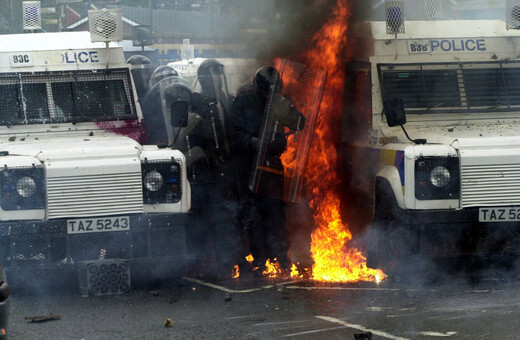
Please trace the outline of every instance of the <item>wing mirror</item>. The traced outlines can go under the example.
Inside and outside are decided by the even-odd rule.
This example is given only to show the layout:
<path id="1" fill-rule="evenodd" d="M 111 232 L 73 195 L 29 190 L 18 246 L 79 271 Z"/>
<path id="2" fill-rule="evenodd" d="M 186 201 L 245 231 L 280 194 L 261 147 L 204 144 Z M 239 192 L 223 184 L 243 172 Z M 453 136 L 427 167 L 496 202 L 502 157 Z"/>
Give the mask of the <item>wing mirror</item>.
<path id="1" fill-rule="evenodd" d="M 186 127 L 188 124 L 188 118 L 189 106 L 188 102 L 184 101 L 173 101 L 170 108 L 171 110 L 171 123 L 173 127 Z"/>
<path id="2" fill-rule="evenodd" d="M 385 100 L 383 104 L 384 106 L 384 114 L 386 118 L 388 126 L 391 127 L 404 125 L 406 122 L 406 115 L 403 100 L 399 98 L 394 99 Z"/>

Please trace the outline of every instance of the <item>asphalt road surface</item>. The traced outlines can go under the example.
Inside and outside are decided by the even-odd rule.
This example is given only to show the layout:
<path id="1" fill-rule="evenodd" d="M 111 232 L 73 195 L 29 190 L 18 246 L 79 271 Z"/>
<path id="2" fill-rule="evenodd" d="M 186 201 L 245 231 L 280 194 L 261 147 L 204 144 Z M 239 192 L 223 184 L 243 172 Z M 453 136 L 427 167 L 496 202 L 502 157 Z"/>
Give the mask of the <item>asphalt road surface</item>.
<path id="1" fill-rule="evenodd" d="M 372 339 L 518 339 L 520 332 L 518 320 L 520 313 L 520 280 L 499 273 L 482 278 L 478 283 L 452 278 L 427 284 L 363 283 L 341 284 L 327 284 L 304 280 L 252 278 L 220 281 L 200 278 L 187 277 L 155 287 L 135 287 L 127 294 L 104 296 L 81 296 L 75 287 L 13 295 L 11 302 L 10 339 L 17 339 L 355 339 L 356 333 L 360 339 L 369 339 L 368 333 L 372 333 Z M 33 316 L 51 316 L 48 321 L 34 322 L 25 319 Z M 166 326 L 169 318 L 172 327 Z"/>

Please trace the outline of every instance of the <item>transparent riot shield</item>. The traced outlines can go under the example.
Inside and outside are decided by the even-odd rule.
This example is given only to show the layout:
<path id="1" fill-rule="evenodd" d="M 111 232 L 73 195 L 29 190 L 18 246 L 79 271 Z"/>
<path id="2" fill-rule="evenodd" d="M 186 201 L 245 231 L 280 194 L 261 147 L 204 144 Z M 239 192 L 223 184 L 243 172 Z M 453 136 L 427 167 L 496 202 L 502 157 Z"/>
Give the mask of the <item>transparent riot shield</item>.
<path id="1" fill-rule="evenodd" d="M 172 112 L 172 102 L 166 98 L 167 89 L 171 89 L 173 85 L 181 87 L 191 94 L 191 86 L 180 77 L 168 77 L 158 82 L 148 90 L 141 104 L 145 126 L 150 139 L 150 144 L 161 145 L 166 145 L 170 146 L 174 144 L 182 133 L 184 127 L 174 126 L 180 124 L 172 122 L 172 113 L 175 118 L 175 112 Z M 187 96 L 184 100 L 189 101 L 188 105 L 191 109 L 191 96 Z"/>
<path id="2" fill-rule="evenodd" d="M 225 74 L 224 66 L 214 59 L 206 60 L 200 65 L 197 73 L 198 81 L 193 98 L 195 110 L 202 118 L 202 124 L 204 128 L 206 141 L 206 146 L 205 151 L 208 157 L 213 175 L 214 181 L 228 184 L 228 189 L 239 199 L 242 197 L 238 183 L 238 175 L 231 161 L 235 156 L 229 142 L 229 133 L 231 130 L 232 122 L 230 116 L 230 109 L 232 98 L 228 91 L 227 80 Z"/>
<path id="3" fill-rule="evenodd" d="M 266 105 L 259 140 L 259 146 L 255 159 L 249 183 L 249 187 L 253 192 L 281 199 L 288 202 L 298 202 L 300 198 L 304 172 L 310 149 L 315 125 L 324 88 L 326 77 L 326 72 L 306 65 L 285 59 L 277 59 L 274 66 L 279 71 L 272 80 Z"/>
<path id="4" fill-rule="evenodd" d="M 209 146 L 215 157 L 222 161 L 229 159 L 231 151 L 229 143 L 227 130 L 230 122 L 230 105 L 232 98 L 228 91 L 227 82 L 223 65 L 215 60 L 207 60 L 199 65 L 198 76 L 198 83 L 200 87 L 195 87 L 194 104 L 195 110 L 203 119 L 206 128 Z"/>

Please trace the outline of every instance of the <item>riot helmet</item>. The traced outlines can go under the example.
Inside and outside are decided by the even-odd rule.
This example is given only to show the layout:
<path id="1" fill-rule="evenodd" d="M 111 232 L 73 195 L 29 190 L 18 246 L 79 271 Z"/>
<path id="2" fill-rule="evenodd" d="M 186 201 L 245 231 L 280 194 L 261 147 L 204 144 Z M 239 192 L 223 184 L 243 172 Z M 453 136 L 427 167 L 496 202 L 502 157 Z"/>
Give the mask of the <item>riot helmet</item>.
<path id="1" fill-rule="evenodd" d="M 134 55 L 127 59 L 127 63 L 131 65 L 130 66 L 131 73 L 133 78 L 137 93 L 139 98 L 143 98 L 146 93 L 148 89 L 149 82 L 153 71 L 153 67 L 150 59 L 145 56 L 141 55 Z"/>
<path id="2" fill-rule="evenodd" d="M 207 92 L 211 93 L 215 91 L 216 88 L 221 89 L 223 84 L 222 79 L 224 75 L 224 66 L 218 61 L 214 59 L 205 59 L 199 66 L 197 70 L 197 76 L 202 89 L 203 94 Z"/>
<path id="3" fill-rule="evenodd" d="M 164 89 L 164 98 L 167 103 L 171 103 L 175 101 L 181 101 L 186 103 L 191 104 L 191 91 L 188 87 L 183 84 L 179 83 L 173 83 L 169 85 Z"/>
<path id="4" fill-rule="evenodd" d="M 271 86 L 276 84 L 275 91 L 280 91 L 282 86 L 281 78 L 278 71 L 273 67 L 265 66 L 260 68 L 256 71 L 252 81 L 252 86 L 253 90 L 261 96 L 266 98 L 269 92 Z"/>
<path id="5" fill-rule="evenodd" d="M 150 80 L 150 88 L 152 87 L 157 83 L 164 79 L 171 77 L 177 77 L 178 73 L 175 69 L 168 65 L 161 65 L 155 69 Z"/>

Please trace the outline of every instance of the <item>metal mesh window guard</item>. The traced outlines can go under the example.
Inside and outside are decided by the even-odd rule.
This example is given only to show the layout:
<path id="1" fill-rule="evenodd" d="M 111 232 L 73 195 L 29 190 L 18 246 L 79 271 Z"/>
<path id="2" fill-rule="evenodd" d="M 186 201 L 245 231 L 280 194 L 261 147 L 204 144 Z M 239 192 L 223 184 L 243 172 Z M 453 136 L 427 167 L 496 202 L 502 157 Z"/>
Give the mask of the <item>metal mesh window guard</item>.
<path id="1" fill-rule="evenodd" d="M 41 21 L 41 6 L 40 1 L 22 1 L 23 13 L 23 28 L 26 30 L 36 30 L 42 28 Z"/>
<path id="2" fill-rule="evenodd" d="M 405 21 L 404 12 L 404 1 L 387 1 L 385 4 L 386 25 L 387 29 L 387 34 L 396 34 L 405 32 L 404 19 Z"/>
<path id="3" fill-rule="evenodd" d="M 59 122 L 83 122 L 128 119 L 136 119 L 136 114 L 131 94 L 128 70 L 116 70 L 98 71 L 94 73 L 89 71 L 61 72 L 48 72 L 36 74 L 6 74 L 0 75 L 0 89 L 3 99 L 0 103 L 0 125 L 14 125 Z"/>
<path id="4" fill-rule="evenodd" d="M 510 62 L 451 63 L 419 64 L 378 64 L 383 100 L 397 98 L 403 99 L 406 111 L 410 113 L 489 112 L 520 111 L 520 83 L 516 80 L 520 79 L 520 63 L 512 61 Z"/>
<path id="5" fill-rule="evenodd" d="M 520 29 L 520 0 L 506 0 L 506 28 L 509 29 Z"/>
<path id="6" fill-rule="evenodd" d="M 442 13 L 442 9 L 441 5 L 440 0 L 425 0 L 425 13 L 427 18 L 436 19 L 441 17 Z"/>

